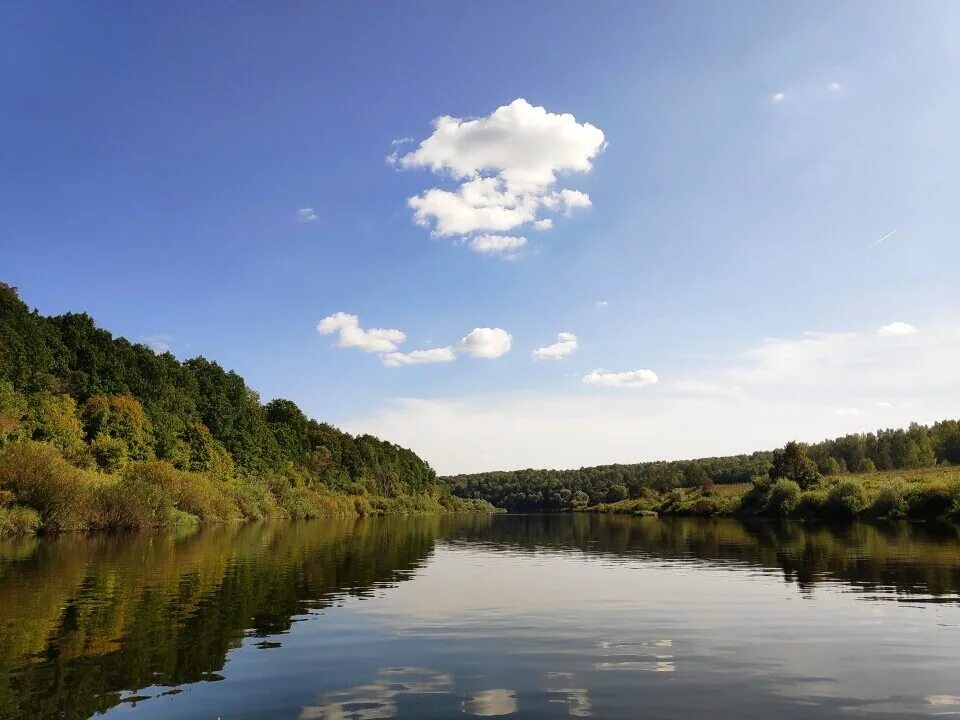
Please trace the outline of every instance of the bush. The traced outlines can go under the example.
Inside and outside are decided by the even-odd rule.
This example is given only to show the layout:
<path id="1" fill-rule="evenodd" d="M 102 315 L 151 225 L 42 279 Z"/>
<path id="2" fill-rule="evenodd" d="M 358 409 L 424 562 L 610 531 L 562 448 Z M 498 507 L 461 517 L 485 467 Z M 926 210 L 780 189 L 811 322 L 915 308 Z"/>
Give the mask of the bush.
<path id="1" fill-rule="evenodd" d="M 944 516 L 952 512 L 956 503 L 960 502 L 960 485 L 942 480 L 936 480 L 915 488 L 909 493 L 907 500 L 910 515 L 919 518 L 936 518 Z"/>
<path id="2" fill-rule="evenodd" d="M 778 479 L 771 485 L 767 498 L 765 510 L 768 514 L 778 517 L 787 517 L 795 512 L 799 504 L 801 496 L 800 486 L 794 481 L 786 479 Z"/>
<path id="3" fill-rule="evenodd" d="M 880 518 L 895 519 L 901 519 L 907 516 L 909 509 L 906 487 L 902 480 L 894 479 L 881 487 L 873 506 L 873 514 Z"/>
<path id="4" fill-rule="evenodd" d="M 189 473 L 181 472 L 178 485 L 179 497 L 178 508 L 198 517 L 202 522 L 209 523 L 228 522 L 241 519 L 241 514 L 227 485 L 217 481 L 202 473 Z"/>
<path id="5" fill-rule="evenodd" d="M 22 506 L 14 506 L 10 507 L 0 507 L 0 537 L 8 536 L 36 534 L 41 525 L 41 519 L 39 514 L 31 508 Z"/>
<path id="6" fill-rule="evenodd" d="M 125 466 L 128 461 L 127 447 L 125 441 L 106 435 L 100 435 L 90 444 L 90 450 L 98 466 L 106 472 L 114 472 Z"/>
<path id="7" fill-rule="evenodd" d="M 840 481 L 829 490 L 827 504 L 829 513 L 838 517 L 852 518 L 862 513 L 868 505 L 867 499 L 862 485 L 856 480 L 848 478 Z"/>
<path id="8" fill-rule="evenodd" d="M 0 454 L 0 490 L 12 491 L 19 504 L 28 506 L 39 514 L 44 530 L 54 532 L 87 529 L 93 503 L 96 482 L 92 476 L 68 463 L 53 446 L 38 441 L 8 445 Z"/>

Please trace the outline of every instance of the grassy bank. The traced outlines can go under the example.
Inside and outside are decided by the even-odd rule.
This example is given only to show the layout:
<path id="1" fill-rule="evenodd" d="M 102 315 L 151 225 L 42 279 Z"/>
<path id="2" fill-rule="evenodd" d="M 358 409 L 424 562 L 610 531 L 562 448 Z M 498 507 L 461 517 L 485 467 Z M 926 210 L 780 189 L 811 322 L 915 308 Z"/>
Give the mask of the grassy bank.
<path id="1" fill-rule="evenodd" d="M 349 494 L 318 486 L 297 485 L 280 474 L 240 475 L 224 479 L 205 473 L 180 470 L 163 460 L 130 463 L 114 474 L 72 465 L 51 444 L 36 442 L 10 444 L 0 451 L 0 536 L 62 532 L 186 526 L 202 523 L 222 523 L 275 518 L 299 519 L 321 517 L 450 512 L 494 512 L 494 508 L 484 501 L 466 501 L 452 496 L 439 486 L 432 494 L 381 496 L 366 493 Z"/>
<path id="2" fill-rule="evenodd" d="M 960 520 L 960 466 L 937 466 L 935 467 L 822 477 L 804 490 L 793 480 L 758 477 L 754 482 L 690 489 L 677 488 L 664 493 L 645 491 L 641 497 L 610 503 L 600 503 L 584 509 L 592 512 L 643 515 L 718 516 L 755 516 L 827 521 L 860 518 L 869 519 Z"/>

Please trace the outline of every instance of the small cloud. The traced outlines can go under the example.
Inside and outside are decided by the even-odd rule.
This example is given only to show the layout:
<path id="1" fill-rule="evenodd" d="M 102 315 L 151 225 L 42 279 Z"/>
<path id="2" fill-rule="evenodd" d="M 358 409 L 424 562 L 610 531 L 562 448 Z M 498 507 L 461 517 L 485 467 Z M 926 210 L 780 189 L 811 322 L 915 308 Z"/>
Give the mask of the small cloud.
<path id="1" fill-rule="evenodd" d="M 491 234 L 483 234 L 468 238 L 464 238 L 462 242 L 468 245 L 474 253 L 489 255 L 498 255 L 502 257 L 516 257 L 519 252 L 527 243 L 527 239 L 523 237 Z"/>
<path id="2" fill-rule="evenodd" d="M 647 369 L 641 369 L 623 372 L 607 372 L 601 369 L 595 369 L 582 378 L 583 383 L 598 385 L 604 387 L 637 388 L 655 384 L 660 380 L 654 371 Z"/>
<path id="3" fill-rule="evenodd" d="M 606 300 L 599 300 L 595 302 L 595 307 L 602 309 L 609 307 L 609 302 Z"/>
<path id="4" fill-rule="evenodd" d="M 862 416 L 864 413 L 862 409 L 854 407 L 847 407 L 845 408 L 839 408 L 835 410 L 835 414 L 839 416 Z"/>
<path id="5" fill-rule="evenodd" d="M 879 401 L 875 403 L 877 408 L 887 409 L 891 409 L 895 407 L 893 403 L 886 401 Z"/>
<path id="6" fill-rule="evenodd" d="M 902 322 L 893 322 L 877 329 L 876 334 L 880 337 L 902 337 L 909 336 L 919 333 L 918 329 L 914 326 L 908 323 Z"/>
<path id="7" fill-rule="evenodd" d="M 395 147 L 398 146 L 415 142 L 415 139 L 412 137 L 402 137 L 404 138 L 395 139 L 391 141 L 391 145 Z"/>
<path id="8" fill-rule="evenodd" d="M 171 352 L 172 347 L 172 343 L 174 339 L 172 335 L 164 334 L 155 334 L 141 337 L 141 342 L 149 347 L 155 352 L 161 354 Z"/>
<path id="9" fill-rule="evenodd" d="M 547 346 L 535 349 L 532 353 L 532 356 L 537 359 L 561 359 L 573 353 L 578 347 L 578 340 L 574 334 L 566 332 L 561 332 L 557 334 L 557 342 Z"/>
<path id="10" fill-rule="evenodd" d="M 511 350 L 512 336 L 505 330 L 498 328 L 475 328 L 459 341 L 456 350 L 478 358 L 497 358 Z"/>
<path id="11" fill-rule="evenodd" d="M 319 219 L 317 214 L 314 209 L 309 207 L 307 208 L 302 208 L 297 211 L 297 220 L 302 223 L 306 223 L 315 222 Z"/>
<path id="12" fill-rule="evenodd" d="M 532 223 L 533 228 L 539 231 L 544 231 L 552 229 L 554 225 L 553 220 L 549 218 L 542 218 L 544 219 L 537 220 Z"/>
<path id="13" fill-rule="evenodd" d="M 405 365 L 443 363 L 452 362 L 456 360 L 456 356 L 453 348 L 449 346 L 445 347 L 413 351 L 409 353 L 403 353 L 397 352 L 387 353 L 382 356 L 383 364 L 388 367 L 397 367 Z"/>
<path id="14" fill-rule="evenodd" d="M 575 209 L 587 208 L 592 206 L 592 202 L 588 194 L 577 190 L 562 189 L 559 194 L 560 200 L 564 207 L 566 215 L 571 215 Z"/>
<path id="15" fill-rule="evenodd" d="M 786 94 L 783 92 L 775 92 L 770 98 L 770 102 L 773 104 L 779 104 L 786 100 Z"/>
<path id="16" fill-rule="evenodd" d="M 364 352 L 379 353 L 392 353 L 398 351 L 398 344 L 405 341 L 406 335 L 401 330 L 375 328 L 368 330 L 360 329 L 358 316 L 339 312 L 322 319 L 317 326 L 317 332 L 323 335 L 338 333 L 338 346 L 345 348 L 358 348 Z"/>
<path id="17" fill-rule="evenodd" d="M 832 82 L 828 84 L 827 88 L 830 92 L 835 93 L 839 93 L 842 89 L 840 84 L 837 82 Z"/>

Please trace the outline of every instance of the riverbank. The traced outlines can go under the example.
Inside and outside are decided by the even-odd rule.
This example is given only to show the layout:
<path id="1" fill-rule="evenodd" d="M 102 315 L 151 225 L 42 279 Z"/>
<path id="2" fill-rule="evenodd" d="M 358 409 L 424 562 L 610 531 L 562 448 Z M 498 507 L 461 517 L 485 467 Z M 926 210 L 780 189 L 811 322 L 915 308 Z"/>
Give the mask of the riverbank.
<path id="1" fill-rule="evenodd" d="M 825 521 L 859 519 L 908 520 L 960 520 L 960 466 L 936 466 L 936 467 L 823 477 L 805 490 L 792 480 L 759 478 L 752 483 L 721 485 L 705 488 L 676 488 L 666 492 L 644 491 L 640 497 L 589 506 L 581 511 L 602 513 L 718 517 L 762 517 Z"/>
<path id="2" fill-rule="evenodd" d="M 468 512 L 489 513 L 498 510 L 484 500 L 466 500 L 454 497 L 440 485 L 430 493 L 388 496 L 367 493 L 350 494 L 319 486 L 299 485 L 280 475 L 238 475 L 222 480 L 207 473 L 183 471 L 162 460 L 132 463 L 114 474 L 76 467 L 65 460 L 53 446 L 44 443 L 30 442 L 10 445 L 0 452 L 0 537 L 42 533 L 75 532 L 187 526 L 252 520 Z"/>

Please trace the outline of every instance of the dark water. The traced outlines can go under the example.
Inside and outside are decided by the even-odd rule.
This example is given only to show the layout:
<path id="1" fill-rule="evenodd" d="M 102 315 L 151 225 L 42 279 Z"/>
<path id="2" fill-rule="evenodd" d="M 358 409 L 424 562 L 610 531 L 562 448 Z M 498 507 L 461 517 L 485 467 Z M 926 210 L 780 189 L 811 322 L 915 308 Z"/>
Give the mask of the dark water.
<path id="1" fill-rule="evenodd" d="M 97 713 L 148 718 L 447 718 L 463 716 L 642 718 L 735 718 L 920 717 L 960 714 L 960 540 L 955 528 L 853 526 L 842 530 L 703 520 L 665 520 L 581 515 L 407 518 L 210 528 L 188 535 L 161 534 L 0 542 L 0 718 L 84 718 Z"/>

